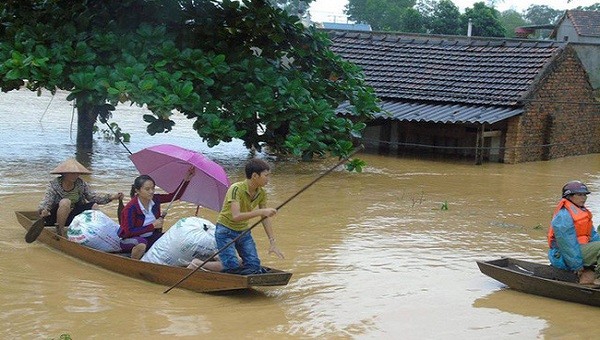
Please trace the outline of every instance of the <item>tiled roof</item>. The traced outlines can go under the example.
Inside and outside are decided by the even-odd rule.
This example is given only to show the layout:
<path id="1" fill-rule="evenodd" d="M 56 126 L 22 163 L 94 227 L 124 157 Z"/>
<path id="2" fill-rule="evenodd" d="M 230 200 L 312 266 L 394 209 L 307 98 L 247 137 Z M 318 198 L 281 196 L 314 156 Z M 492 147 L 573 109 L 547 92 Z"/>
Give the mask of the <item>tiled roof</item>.
<path id="1" fill-rule="evenodd" d="M 583 36 L 587 36 L 600 37 L 600 11 L 592 11 L 572 10 L 568 10 L 565 15 L 571 20 L 578 35 Z"/>
<path id="2" fill-rule="evenodd" d="M 448 36 L 413 35 L 375 32 L 370 33 L 364 32 L 330 31 L 332 42 L 332 50 L 346 60 L 355 63 L 363 69 L 368 84 L 373 87 L 380 98 L 386 101 L 419 102 L 439 105 L 454 104 L 503 106 L 520 106 L 519 100 L 524 98 L 532 88 L 543 70 L 564 47 L 564 43 L 551 41 L 536 41 Z"/>
<path id="3" fill-rule="evenodd" d="M 456 104 L 438 104 L 418 103 L 389 101 L 383 100 L 380 104 L 382 111 L 375 114 L 375 118 L 405 121 L 441 123 L 483 123 L 492 124 L 523 113 L 524 109 L 520 107 L 485 106 Z M 338 106 L 338 112 L 349 112 L 349 102 Z"/>

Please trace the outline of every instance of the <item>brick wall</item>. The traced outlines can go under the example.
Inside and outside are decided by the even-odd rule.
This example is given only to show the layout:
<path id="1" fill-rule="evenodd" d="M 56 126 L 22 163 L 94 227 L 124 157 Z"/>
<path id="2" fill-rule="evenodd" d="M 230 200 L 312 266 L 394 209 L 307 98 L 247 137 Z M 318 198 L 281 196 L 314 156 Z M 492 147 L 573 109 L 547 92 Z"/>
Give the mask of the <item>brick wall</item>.
<path id="1" fill-rule="evenodd" d="M 567 46 L 562 54 L 545 71 L 531 97 L 531 101 L 525 106 L 526 110 L 523 115 L 509 119 L 506 141 L 505 163 L 514 163 L 544 160 L 600 152 L 600 107 L 596 105 L 586 105 L 581 103 L 594 102 L 593 91 L 581 63 L 572 48 Z"/>

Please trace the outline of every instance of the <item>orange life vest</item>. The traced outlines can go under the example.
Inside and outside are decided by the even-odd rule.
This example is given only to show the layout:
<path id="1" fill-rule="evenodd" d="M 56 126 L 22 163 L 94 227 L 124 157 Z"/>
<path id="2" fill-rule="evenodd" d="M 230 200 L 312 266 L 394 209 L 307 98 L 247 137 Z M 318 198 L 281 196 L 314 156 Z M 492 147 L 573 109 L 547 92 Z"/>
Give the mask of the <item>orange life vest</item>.
<path id="1" fill-rule="evenodd" d="M 561 208 L 565 207 L 573 219 L 577 238 L 579 244 L 585 244 L 589 243 L 591 236 L 593 226 L 592 217 L 592 213 L 584 207 L 578 207 L 570 201 L 564 198 L 558 203 L 558 204 L 554 212 L 553 217 L 559 212 Z M 548 233 L 548 243 L 550 248 L 555 240 L 554 232 L 551 224 Z"/>

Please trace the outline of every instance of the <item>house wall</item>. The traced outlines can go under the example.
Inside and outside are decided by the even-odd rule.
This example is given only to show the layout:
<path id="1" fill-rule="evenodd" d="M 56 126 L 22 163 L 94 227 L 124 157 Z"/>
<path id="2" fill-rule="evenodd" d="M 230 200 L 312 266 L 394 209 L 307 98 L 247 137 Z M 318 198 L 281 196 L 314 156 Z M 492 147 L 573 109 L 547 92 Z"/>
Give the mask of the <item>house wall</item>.
<path id="1" fill-rule="evenodd" d="M 549 66 L 540 80 L 540 86 L 534 91 L 523 115 L 509 119 L 506 137 L 506 144 L 505 163 L 517 163 L 531 161 L 547 160 L 556 158 L 600 152 L 600 108 L 593 98 L 593 91 L 582 65 L 577 57 L 573 48 L 567 47 L 564 53 L 558 58 L 554 64 Z M 596 105 L 587 105 L 583 103 L 596 103 Z"/>
<path id="2" fill-rule="evenodd" d="M 555 39 L 558 41 L 565 41 L 571 43 L 577 43 L 574 47 L 580 59 L 588 73 L 592 85 L 594 89 L 600 89 L 600 58 L 597 57 L 600 53 L 600 37 L 588 36 L 580 36 L 575 29 L 571 20 L 566 16 L 557 29 Z"/>
<path id="3" fill-rule="evenodd" d="M 381 153 L 399 153 L 446 155 L 461 158 L 471 158 L 475 160 L 476 150 L 478 125 L 470 124 L 449 124 L 437 123 L 396 121 L 384 119 L 379 119 L 370 123 L 363 133 L 363 143 L 368 150 L 376 150 Z M 502 162 L 504 157 L 504 136 L 506 132 L 506 123 L 502 122 L 490 126 L 486 125 L 486 136 L 483 146 L 487 148 L 483 152 L 484 159 L 495 162 Z"/>
<path id="4" fill-rule="evenodd" d="M 567 17 L 560 25 L 557 30 L 556 37 L 556 41 L 561 41 L 573 43 L 589 43 L 596 44 L 600 43 L 600 39 L 598 37 L 590 36 L 583 36 L 579 35 L 575 29 L 572 21 Z"/>
<path id="5" fill-rule="evenodd" d="M 578 42 L 579 37 L 575 29 L 572 21 L 566 16 L 557 29 L 556 38 L 557 41 L 573 42 Z"/>
<path id="6" fill-rule="evenodd" d="M 581 44 L 574 45 L 574 49 L 576 50 L 577 54 L 588 74 L 589 79 L 592 86 L 594 90 L 600 89 L 600 38 L 596 38 L 596 44 L 592 45 L 579 45 Z"/>

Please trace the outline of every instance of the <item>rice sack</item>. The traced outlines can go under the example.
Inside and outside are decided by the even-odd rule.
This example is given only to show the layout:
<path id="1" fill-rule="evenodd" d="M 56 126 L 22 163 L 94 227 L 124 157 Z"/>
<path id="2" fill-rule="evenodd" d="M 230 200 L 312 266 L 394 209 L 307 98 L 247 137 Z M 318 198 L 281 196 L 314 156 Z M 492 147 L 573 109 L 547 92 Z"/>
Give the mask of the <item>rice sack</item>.
<path id="1" fill-rule="evenodd" d="M 69 240 L 94 249 L 107 252 L 117 252 L 121 250 L 120 239 L 117 233 L 119 225 L 102 211 L 96 210 L 87 210 L 74 217 L 67 229 L 67 237 Z"/>
<path id="2" fill-rule="evenodd" d="M 141 261 L 174 266 L 188 266 L 191 261 L 195 258 L 205 260 L 217 251 L 215 237 L 215 225 L 211 222 L 205 219 L 197 217 L 187 217 L 179 220 L 164 233 L 141 258 Z"/>

